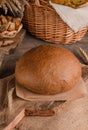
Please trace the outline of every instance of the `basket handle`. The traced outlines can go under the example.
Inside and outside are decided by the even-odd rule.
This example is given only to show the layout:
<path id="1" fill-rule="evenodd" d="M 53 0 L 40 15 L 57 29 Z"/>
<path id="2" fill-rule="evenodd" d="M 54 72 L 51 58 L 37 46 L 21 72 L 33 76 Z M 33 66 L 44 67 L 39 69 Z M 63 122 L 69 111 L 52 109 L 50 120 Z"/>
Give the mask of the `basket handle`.
<path id="1" fill-rule="evenodd" d="M 55 10 L 52 8 L 51 7 L 48 2 L 47 4 L 47 2 L 48 1 L 42 0 L 42 5 L 40 2 L 40 0 L 35 0 L 34 4 L 35 2 L 35 5 L 40 6 L 41 5 L 46 6 L 49 10 Z"/>
<path id="2" fill-rule="evenodd" d="M 29 2 L 24 0 L 25 5 L 29 7 L 30 7 L 29 3 L 27 3 Z"/>
<path id="3" fill-rule="evenodd" d="M 39 0 L 35 0 L 35 4 L 38 5 L 40 5 L 40 1 Z"/>

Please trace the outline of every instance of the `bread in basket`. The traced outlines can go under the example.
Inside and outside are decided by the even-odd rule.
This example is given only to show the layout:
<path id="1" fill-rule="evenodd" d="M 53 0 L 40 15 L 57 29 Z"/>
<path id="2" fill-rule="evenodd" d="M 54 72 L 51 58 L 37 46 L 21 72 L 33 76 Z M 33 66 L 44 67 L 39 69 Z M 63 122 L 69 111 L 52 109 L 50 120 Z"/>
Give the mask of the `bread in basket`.
<path id="1" fill-rule="evenodd" d="M 50 0 L 55 3 L 64 5 L 69 6 L 75 8 L 76 8 L 81 5 L 87 2 L 86 0 Z"/>
<path id="2" fill-rule="evenodd" d="M 17 33 L 21 30 L 22 26 L 21 22 L 21 18 L 14 18 L 10 16 L 8 16 L 0 15 L 0 38 L 11 38 L 15 37 Z"/>

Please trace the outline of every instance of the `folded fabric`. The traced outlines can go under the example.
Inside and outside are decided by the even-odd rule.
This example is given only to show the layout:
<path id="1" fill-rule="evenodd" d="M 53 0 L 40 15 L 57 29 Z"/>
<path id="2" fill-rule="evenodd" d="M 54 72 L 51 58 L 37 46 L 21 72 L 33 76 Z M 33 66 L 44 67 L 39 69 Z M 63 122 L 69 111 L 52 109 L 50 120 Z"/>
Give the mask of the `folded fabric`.
<path id="1" fill-rule="evenodd" d="M 50 5 L 55 9 L 57 13 L 61 18 L 74 32 L 78 32 L 80 30 L 84 27 L 88 26 L 88 3 L 85 4 L 76 9 L 66 6 L 53 3 L 50 1 Z"/>
<path id="2" fill-rule="evenodd" d="M 71 99 L 71 101 L 76 99 L 84 97 L 87 93 L 87 90 L 84 82 L 82 78 L 81 78 L 75 86 L 70 90 L 66 92 L 60 94 L 50 95 L 43 95 L 34 93 L 25 88 L 24 87 L 17 84 L 16 84 L 15 88 L 16 86 L 16 95 L 21 98 L 26 100 L 33 101 L 67 101 L 65 100 L 70 101 Z"/>

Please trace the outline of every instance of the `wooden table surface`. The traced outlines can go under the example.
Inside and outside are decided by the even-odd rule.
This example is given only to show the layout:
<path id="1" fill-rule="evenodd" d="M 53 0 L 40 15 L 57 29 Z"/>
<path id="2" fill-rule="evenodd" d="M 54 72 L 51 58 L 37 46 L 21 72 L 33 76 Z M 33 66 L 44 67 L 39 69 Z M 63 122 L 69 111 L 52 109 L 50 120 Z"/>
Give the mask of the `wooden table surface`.
<path id="1" fill-rule="evenodd" d="M 80 61 L 80 62 L 85 63 L 85 61 L 82 55 L 79 50 L 79 47 L 83 48 L 88 55 L 88 32 L 83 39 L 79 42 L 77 42 L 73 44 L 68 45 L 56 44 L 49 43 L 44 41 L 40 39 L 38 39 L 28 33 L 27 33 L 22 43 L 22 44 L 15 49 L 15 52 L 10 54 L 11 55 L 6 56 L 5 60 L 2 66 L 2 69 L 0 69 L 0 77 L 3 77 L 9 74 L 10 74 L 14 73 L 15 65 L 17 60 L 26 52 L 32 48 L 37 46 L 45 44 L 49 44 L 55 46 L 62 46 L 68 49 L 74 53 Z M 5 68 L 5 72 L 4 70 Z M 10 72 L 9 70 L 10 68 Z"/>
<path id="2" fill-rule="evenodd" d="M 27 33 L 22 43 L 16 50 L 15 55 L 19 55 L 19 57 L 25 53 L 27 51 L 34 47 L 45 44 L 49 44 L 55 46 L 62 46 L 73 52 L 79 59 L 83 64 L 84 62 L 83 58 L 79 50 L 79 47 L 83 48 L 88 55 L 88 33 L 86 34 L 84 38 L 80 41 L 72 44 L 71 43 L 67 45 L 58 44 L 54 44 L 46 42 L 40 39 L 38 39 L 28 33 Z"/>
<path id="3" fill-rule="evenodd" d="M 87 122 L 87 116 L 84 117 L 84 115 L 87 115 L 88 114 L 87 106 L 88 106 L 87 102 L 88 102 L 88 97 L 85 98 L 84 99 L 79 99 L 78 102 L 76 101 L 71 103 L 71 104 L 68 105 L 68 104 L 66 104 L 66 108 L 64 108 L 64 110 L 60 110 L 61 112 L 64 113 L 64 115 L 62 114 L 63 118 L 65 118 L 65 120 L 62 119 L 62 117 L 60 116 L 61 114 L 59 113 L 56 116 L 53 116 L 53 117 L 26 117 L 14 128 L 14 130 L 70 130 L 70 126 L 69 129 L 66 128 L 66 125 L 65 126 L 61 125 L 61 122 L 59 123 L 62 129 L 59 129 L 59 126 L 58 126 L 58 129 L 53 129 L 53 126 L 56 127 L 57 124 L 58 124 L 58 121 L 60 121 L 58 119 L 60 119 L 61 121 L 64 121 L 62 122 L 63 125 L 63 122 L 65 122 L 65 120 L 67 120 L 71 118 L 70 116 L 68 118 L 65 117 L 65 113 L 68 113 L 68 106 L 71 107 L 73 106 L 73 112 L 72 112 L 72 117 L 74 117 L 74 114 L 76 118 L 76 115 L 78 115 L 77 118 L 80 118 L 80 114 L 82 113 L 82 119 L 86 121 L 86 125 L 88 124 L 88 122 Z M 88 32 L 85 36 L 81 41 L 73 44 L 70 44 L 70 45 L 52 44 L 52 43 L 45 42 L 39 39 L 38 39 L 28 33 L 26 35 L 23 41 L 22 44 L 20 44 L 20 46 L 17 47 L 14 52 L 9 55 L 6 57 L 6 61 L 4 62 L 4 65 L 3 65 L 6 68 L 5 71 L 2 71 L 2 73 L 1 73 L 1 78 L 7 75 L 6 75 L 14 73 L 14 70 L 15 70 L 15 65 L 17 60 L 18 60 L 24 53 L 31 49 L 31 48 L 36 47 L 36 46 L 43 45 L 43 44 L 49 44 L 53 46 L 62 46 L 73 52 L 75 54 L 80 61 L 81 63 L 85 63 L 84 59 L 81 53 L 80 53 L 79 48 L 80 47 L 84 49 L 86 53 L 88 54 Z M 80 126 L 80 130 L 88 130 L 88 126 L 85 126 L 85 123 L 83 124 L 83 121 L 80 119 L 78 123 L 79 123 Z M 77 106 L 77 110 L 80 108 L 82 108 L 80 109 L 80 112 L 78 110 L 76 114 L 76 111 L 75 111 L 75 106 Z M 69 125 L 68 121 L 66 122 L 68 126 Z M 75 130 L 76 127 L 74 127 L 74 129 L 71 129 L 71 130 Z M 73 119 L 72 121 L 74 121 L 74 118 Z M 79 130 L 79 128 L 77 129 L 76 130 Z M 9 68 L 9 65 L 10 65 L 10 68 Z M 80 105 L 78 106 L 78 104 Z M 52 122 L 52 124 L 50 122 Z M 48 125 L 48 123 L 50 124 Z M 84 126 L 82 127 L 82 125 Z M 54 122 L 55 119 L 55 122 Z M 44 122 L 44 123 L 41 123 Z M 71 113 L 71 111 L 70 112 Z"/>

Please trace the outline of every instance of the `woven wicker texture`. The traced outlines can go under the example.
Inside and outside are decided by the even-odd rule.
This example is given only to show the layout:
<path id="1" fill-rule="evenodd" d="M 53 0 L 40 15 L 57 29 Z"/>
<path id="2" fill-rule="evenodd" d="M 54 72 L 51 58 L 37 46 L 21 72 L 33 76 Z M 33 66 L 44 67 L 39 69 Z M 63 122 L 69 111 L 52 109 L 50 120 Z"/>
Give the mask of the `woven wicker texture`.
<path id="1" fill-rule="evenodd" d="M 39 38 L 43 39 L 45 41 L 55 43 L 61 43 L 65 44 L 76 43 L 74 42 L 79 41 L 83 38 L 87 31 L 87 27 L 85 27 L 81 30 L 76 33 L 74 33 L 74 31 L 65 23 L 63 21 L 58 15 L 55 11 L 49 4 L 48 2 L 36 0 L 36 2 L 34 2 L 36 3 L 30 2 L 28 7 L 27 5 L 24 12 L 23 23 L 25 28 L 34 35 Z"/>

